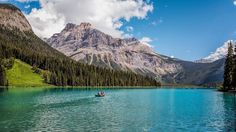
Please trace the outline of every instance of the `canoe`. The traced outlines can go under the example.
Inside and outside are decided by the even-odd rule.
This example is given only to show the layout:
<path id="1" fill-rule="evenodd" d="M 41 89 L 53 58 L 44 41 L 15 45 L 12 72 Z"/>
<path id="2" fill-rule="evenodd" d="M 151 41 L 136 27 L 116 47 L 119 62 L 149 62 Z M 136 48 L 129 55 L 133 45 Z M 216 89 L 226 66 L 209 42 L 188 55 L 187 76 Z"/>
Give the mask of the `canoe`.
<path id="1" fill-rule="evenodd" d="M 104 97 L 106 95 L 104 94 L 102 95 L 96 94 L 95 97 Z"/>

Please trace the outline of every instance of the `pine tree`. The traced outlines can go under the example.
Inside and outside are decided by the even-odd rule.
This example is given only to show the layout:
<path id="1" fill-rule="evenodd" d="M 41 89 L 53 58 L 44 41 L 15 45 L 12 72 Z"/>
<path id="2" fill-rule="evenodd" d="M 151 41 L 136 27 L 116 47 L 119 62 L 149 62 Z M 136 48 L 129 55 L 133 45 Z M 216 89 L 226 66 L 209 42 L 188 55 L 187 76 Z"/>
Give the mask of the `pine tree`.
<path id="1" fill-rule="evenodd" d="M 232 42 L 231 41 L 228 45 L 228 52 L 225 63 L 224 79 L 223 88 L 224 91 L 228 91 L 228 90 L 232 89 L 232 80 L 233 80 L 232 76 L 234 68 L 234 54 Z"/>
<path id="2" fill-rule="evenodd" d="M 233 60 L 234 64 L 232 78 L 232 86 L 235 90 L 236 88 L 236 45 L 234 45 L 234 53 L 233 57 L 234 55 L 233 59 L 235 60 Z"/>
<path id="3" fill-rule="evenodd" d="M 0 86 L 5 86 L 6 84 L 6 79 L 5 70 L 3 66 L 1 64 L 0 66 Z"/>

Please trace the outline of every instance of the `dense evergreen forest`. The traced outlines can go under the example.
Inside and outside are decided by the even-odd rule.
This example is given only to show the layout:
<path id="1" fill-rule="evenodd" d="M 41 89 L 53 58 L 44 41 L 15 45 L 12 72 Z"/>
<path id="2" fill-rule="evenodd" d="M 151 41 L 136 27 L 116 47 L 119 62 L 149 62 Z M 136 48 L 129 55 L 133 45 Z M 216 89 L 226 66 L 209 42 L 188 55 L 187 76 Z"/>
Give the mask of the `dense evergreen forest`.
<path id="1" fill-rule="evenodd" d="M 226 57 L 224 73 L 224 78 L 223 89 L 220 89 L 224 91 L 235 90 L 236 88 L 236 46 L 232 44 L 232 43 L 231 41 L 228 45 L 228 53 Z"/>
<path id="2" fill-rule="evenodd" d="M 7 85 L 6 80 L 7 82 L 6 78 L 5 67 L 3 67 L 2 63 L 2 59 L 0 59 L 0 86 L 6 86 Z"/>
<path id="3" fill-rule="evenodd" d="M 59 86 L 158 86 L 161 84 L 150 78 L 135 74 L 131 72 L 117 71 L 107 69 L 99 68 L 94 66 L 82 64 L 71 59 L 59 52 L 50 47 L 49 45 L 40 39 L 32 32 L 20 32 L 17 28 L 10 30 L 2 25 L 0 27 L 0 85 L 7 85 L 5 70 L 7 69 L 7 66 L 3 64 L 3 60 L 8 60 L 13 57 L 14 58 L 19 59 L 33 66 L 35 70 L 42 69 L 46 71 L 43 75 L 45 82 L 51 84 Z M 12 61 L 7 61 L 11 65 Z"/>

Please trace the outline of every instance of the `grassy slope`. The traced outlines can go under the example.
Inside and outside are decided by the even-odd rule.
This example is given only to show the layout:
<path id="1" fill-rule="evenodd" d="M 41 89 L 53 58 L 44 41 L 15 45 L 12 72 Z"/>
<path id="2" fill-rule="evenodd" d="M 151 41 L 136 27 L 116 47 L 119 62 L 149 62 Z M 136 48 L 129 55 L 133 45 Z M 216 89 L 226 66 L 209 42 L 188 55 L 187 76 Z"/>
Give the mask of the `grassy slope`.
<path id="1" fill-rule="evenodd" d="M 7 77 L 9 85 L 10 86 L 48 86 L 48 84 L 44 83 L 42 76 L 38 74 L 34 73 L 33 72 L 32 67 L 29 65 L 19 60 L 15 60 L 15 62 L 12 69 L 8 70 L 7 71 Z"/>

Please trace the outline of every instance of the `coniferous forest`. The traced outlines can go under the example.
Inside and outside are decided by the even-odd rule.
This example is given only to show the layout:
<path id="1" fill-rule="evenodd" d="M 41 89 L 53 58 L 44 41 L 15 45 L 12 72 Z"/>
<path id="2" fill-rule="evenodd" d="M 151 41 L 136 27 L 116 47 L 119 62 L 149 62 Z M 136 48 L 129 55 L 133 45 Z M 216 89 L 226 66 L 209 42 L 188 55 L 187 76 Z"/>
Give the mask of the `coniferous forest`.
<path id="1" fill-rule="evenodd" d="M 236 88 L 236 53 L 235 55 L 236 51 L 236 46 L 232 44 L 232 43 L 231 41 L 228 45 L 228 54 L 227 54 L 225 63 L 224 78 L 223 89 L 221 90 L 226 91 L 232 90 Z"/>
<path id="2" fill-rule="evenodd" d="M 43 76 L 45 82 L 53 85 L 62 86 L 159 86 L 160 83 L 151 78 L 135 74 L 130 72 L 118 71 L 106 69 L 84 64 L 82 64 L 71 59 L 59 52 L 50 47 L 50 46 L 39 38 L 32 32 L 21 32 L 16 28 L 11 30 L 1 25 L 0 28 L 0 86 L 7 85 L 6 71 L 7 67 L 3 65 L 3 61 L 7 59 L 14 58 L 19 59 L 24 62 L 28 63 L 36 69 L 38 68 L 46 71 Z M 11 60 L 7 62 L 12 62 Z"/>

